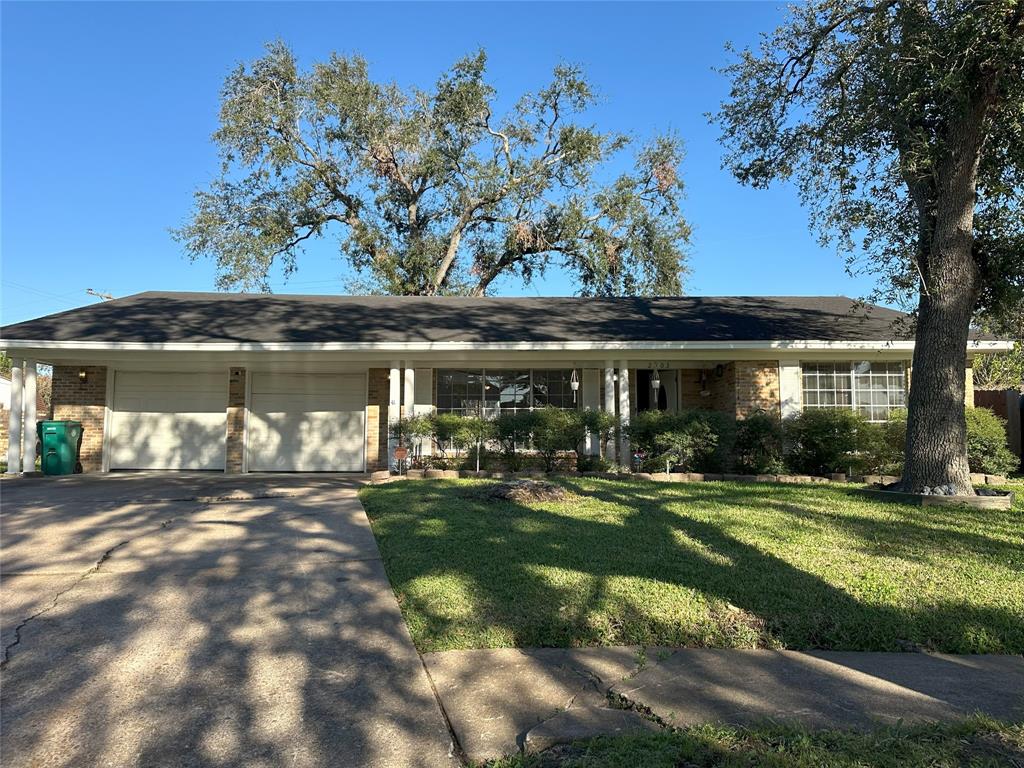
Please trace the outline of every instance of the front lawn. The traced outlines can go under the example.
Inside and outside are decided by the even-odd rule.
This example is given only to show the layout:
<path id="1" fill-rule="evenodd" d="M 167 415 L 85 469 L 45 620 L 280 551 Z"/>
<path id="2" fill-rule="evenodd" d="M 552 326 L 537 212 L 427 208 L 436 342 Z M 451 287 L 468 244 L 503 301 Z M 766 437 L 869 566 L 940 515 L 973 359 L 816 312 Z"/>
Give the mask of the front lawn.
<path id="1" fill-rule="evenodd" d="M 409 481 L 366 487 L 361 494 L 405 617 L 420 651 L 517 646 L 568 646 L 614 644 L 891 651 L 923 649 L 957 653 L 1024 653 L 1024 503 L 1002 512 L 937 507 L 921 508 L 865 500 L 840 487 L 713 482 L 677 484 L 571 478 L 559 481 L 573 494 L 567 500 L 526 505 L 486 499 L 483 481 Z"/>
<path id="2" fill-rule="evenodd" d="M 517 756 L 492 763 L 490 768 L 675 768 L 682 765 L 691 768 L 860 768 L 867 766 L 894 768 L 953 768 L 961 766 L 1007 766 L 1024 764 L 1024 727 L 979 718 L 956 724 L 891 727 L 867 733 L 832 731 L 807 731 L 799 728 L 782 726 L 754 729 L 703 726 L 686 730 L 599 738 L 539 755 Z"/>

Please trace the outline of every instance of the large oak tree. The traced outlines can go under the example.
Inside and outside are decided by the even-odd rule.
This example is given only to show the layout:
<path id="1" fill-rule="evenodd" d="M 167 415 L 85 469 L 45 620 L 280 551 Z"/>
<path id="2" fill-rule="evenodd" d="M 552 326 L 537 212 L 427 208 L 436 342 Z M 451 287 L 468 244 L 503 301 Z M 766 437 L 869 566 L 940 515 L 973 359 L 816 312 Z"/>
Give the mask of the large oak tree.
<path id="1" fill-rule="evenodd" d="M 1024 6 L 1020 0 L 878 0 L 859 4 L 838 0 L 814 0 L 793 7 L 783 25 L 763 38 L 758 50 L 741 50 L 724 70 L 732 81 L 731 95 L 714 118 L 721 127 L 728 168 L 743 182 L 760 188 L 778 180 L 794 180 L 811 212 L 812 227 L 847 253 L 849 269 L 871 271 L 879 276 L 879 295 L 916 302 L 914 351 L 903 484 L 907 490 L 950 484 L 960 493 L 972 493 L 966 456 L 964 358 L 972 322 L 982 312 L 991 321 L 1019 310 L 1024 273 Z"/>
<path id="2" fill-rule="evenodd" d="M 363 58 L 334 55 L 303 73 L 287 46 L 277 42 L 259 59 L 230 73 L 223 88 L 219 128 L 213 136 L 222 156 L 221 175 L 197 195 L 191 220 L 174 233 L 192 257 L 211 256 L 217 261 L 221 288 L 266 289 L 269 270 L 277 262 L 291 273 L 306 241 L 335 233 L 363 289 L 396 294 L 485 294 L 500 277 L 529 281 L 549 267 L 566 269 L 577 279 L 580 294 L 679 294 L 690 230 L 681 213 L 680 141 L 669 135 L 633 149 L 631 138 L 583 123 L 596 95 L 578 67 L 559 65 L 546 88 L 501 102 L 510 106 L 499 116 L 498 95 L 487 79 L 483 51 L 460 60 L 427 91 L 373 81 Z"/>

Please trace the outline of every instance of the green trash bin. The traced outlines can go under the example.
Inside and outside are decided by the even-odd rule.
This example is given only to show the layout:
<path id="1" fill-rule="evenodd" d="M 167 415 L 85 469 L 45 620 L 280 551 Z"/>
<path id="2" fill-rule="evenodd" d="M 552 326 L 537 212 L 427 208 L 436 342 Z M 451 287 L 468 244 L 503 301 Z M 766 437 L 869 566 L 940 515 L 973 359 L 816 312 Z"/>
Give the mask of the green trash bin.
<path id="1" fill-rule="evenodd" d="M 65 421 L 41 421 L 37 423 L 37 433 L 41 447 L 41 469 L 44 475 L 66 475 L 75 474 L 83 430 L 80 422 L 67 420 Z"/>

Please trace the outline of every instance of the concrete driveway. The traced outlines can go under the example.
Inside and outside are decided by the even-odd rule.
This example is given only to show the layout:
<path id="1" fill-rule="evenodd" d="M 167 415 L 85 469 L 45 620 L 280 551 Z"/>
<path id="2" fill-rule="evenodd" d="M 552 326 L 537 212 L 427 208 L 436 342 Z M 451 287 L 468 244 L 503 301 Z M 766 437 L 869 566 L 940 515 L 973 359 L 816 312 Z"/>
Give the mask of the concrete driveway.
<path id="1" fill-rule="evenodd" d="M 369 523 L 356 496 L 356 483 L 341 476 L 142 475 L 9 480 L 0 483 L 3 677 L 0 731 L 4 766 L 438 766 L 455 764 L 445 723 L 389 585 Z"/>

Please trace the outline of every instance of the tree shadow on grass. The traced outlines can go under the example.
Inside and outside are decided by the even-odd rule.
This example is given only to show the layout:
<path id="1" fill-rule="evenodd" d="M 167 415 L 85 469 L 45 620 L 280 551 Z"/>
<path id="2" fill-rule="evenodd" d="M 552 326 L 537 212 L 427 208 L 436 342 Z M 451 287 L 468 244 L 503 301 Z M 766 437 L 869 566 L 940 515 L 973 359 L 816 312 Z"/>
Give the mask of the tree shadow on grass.
<path id="1" fill-rule="evenodd" d="M 472 498 L 453 484 L 373 489 L 366 500 L 395 586 L 422 650 L 489 645 L 564 645 L 629 644 L 897 651 L 917 646 L 952 652 L 1020 652 L 1024 647 L 1024 617 L 1011 609 L 959 599 L 878 602 L 858 599 L 843 588 L 741 539 L 731 529 L 736 520 L 720 518 L 705 504 L 719 492 L 703 486 L 699 492 L 682 487 L 646 487 L 596 481 L 565 480 L 566 488 L 606 503 L 591 513 L 572 515 L 551 504 L 530 506 Z M 468 595 L 461 610 L 450 611 L 441 591 L 422 590 L 423 580 L 456 579 Z M 771 504 L 769 491 L 760 487 L 746 499 L 734 489 L 722 490 L 724 502 Z M 449 535 L 442 538 L 419 536 L 425 519 L 441 521 Z M 776 504 L 771 512 L 797 525 L 803 516 Z M 828 554 L 838 571 L 845 566 L 843 550 Z"/>

